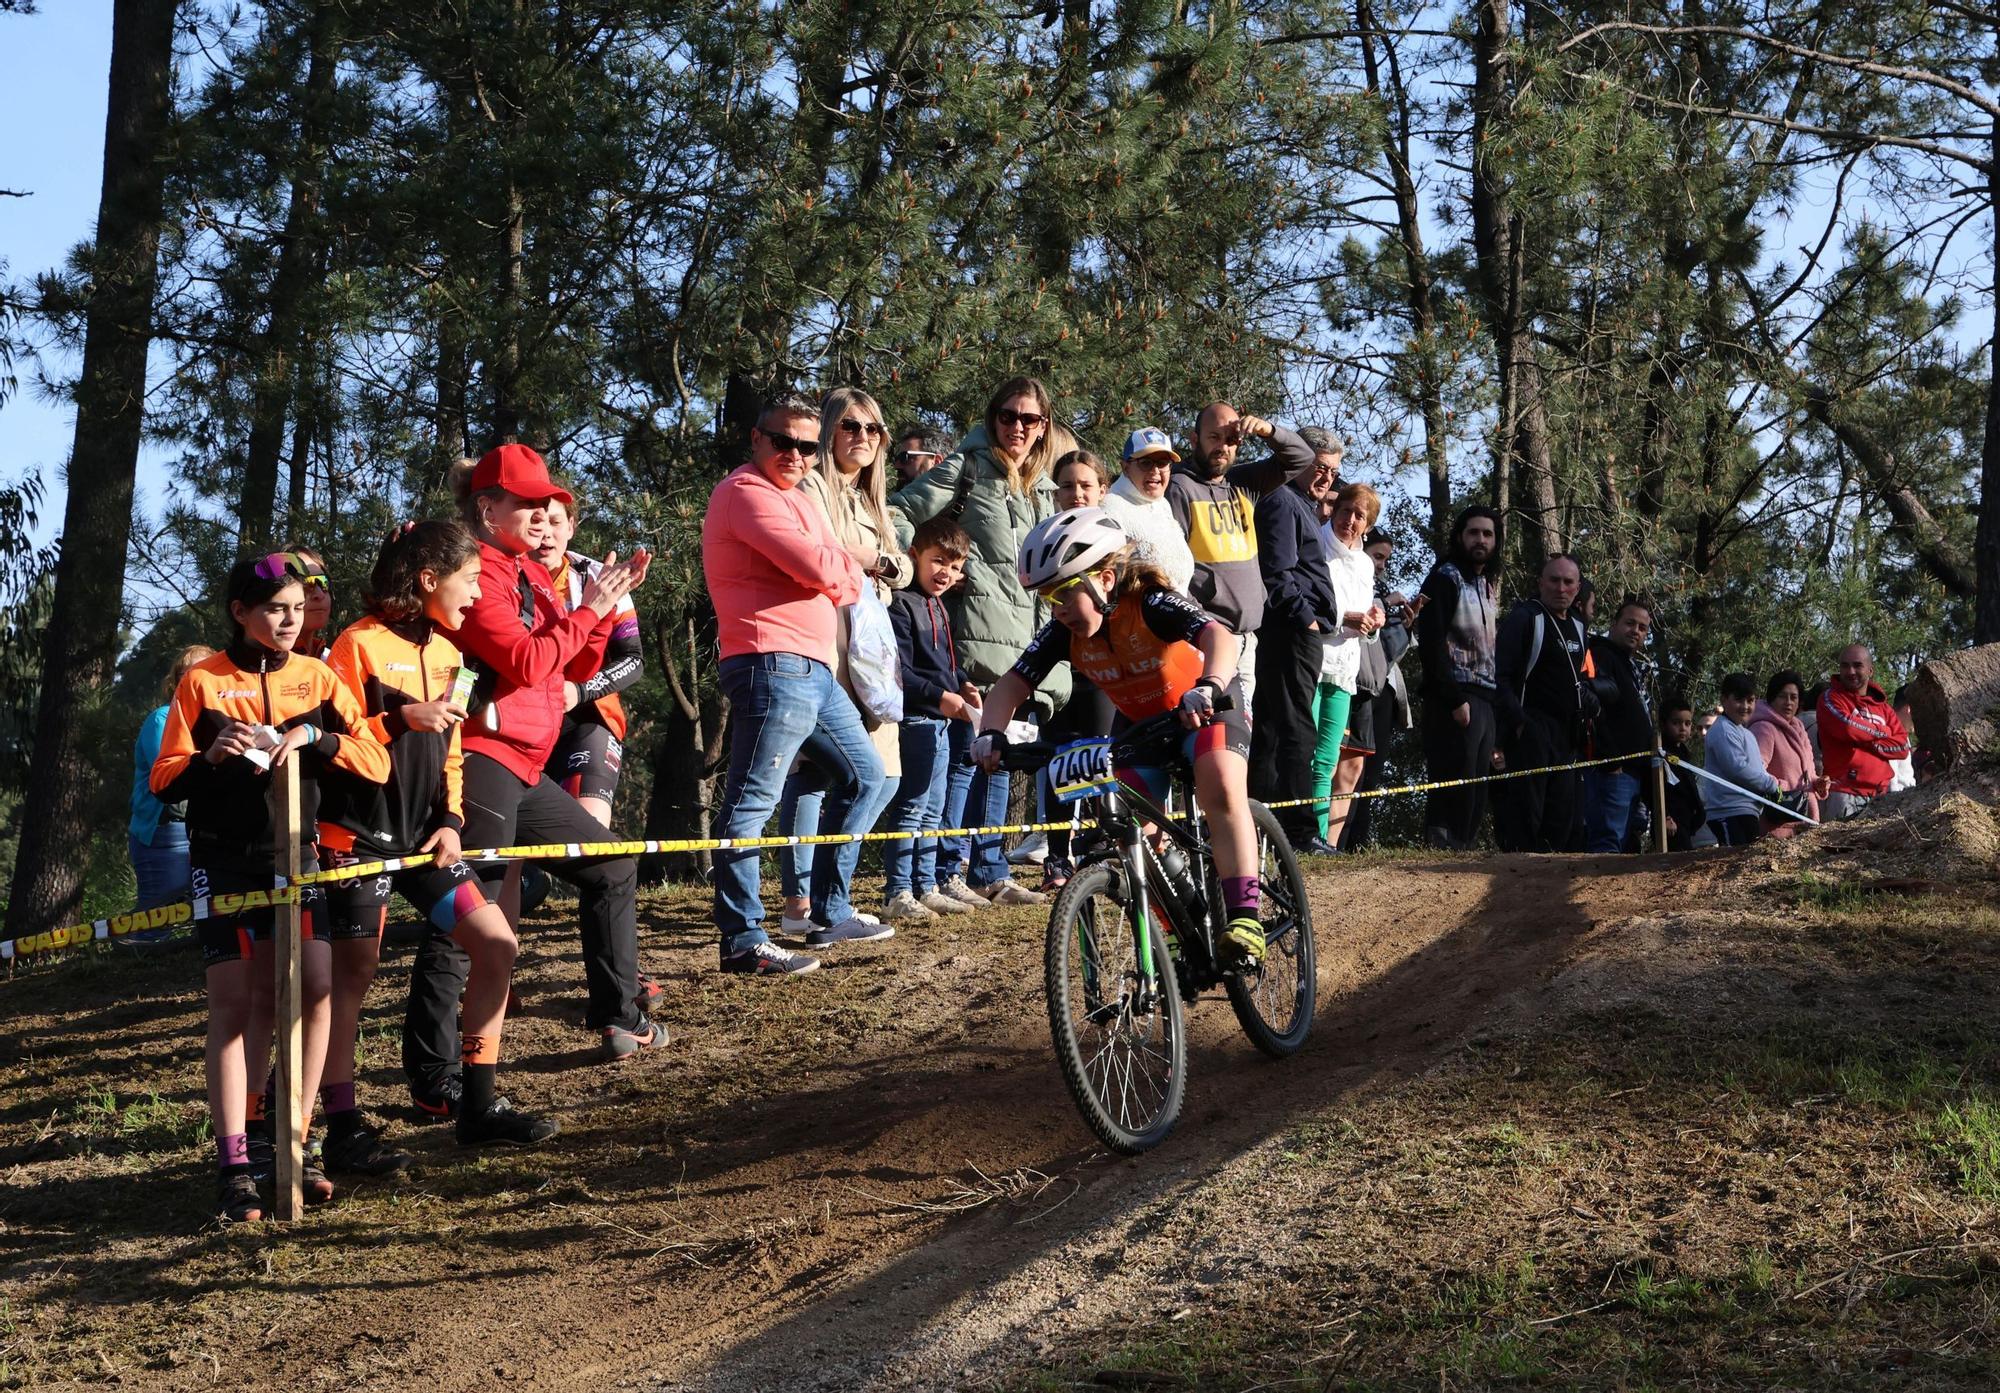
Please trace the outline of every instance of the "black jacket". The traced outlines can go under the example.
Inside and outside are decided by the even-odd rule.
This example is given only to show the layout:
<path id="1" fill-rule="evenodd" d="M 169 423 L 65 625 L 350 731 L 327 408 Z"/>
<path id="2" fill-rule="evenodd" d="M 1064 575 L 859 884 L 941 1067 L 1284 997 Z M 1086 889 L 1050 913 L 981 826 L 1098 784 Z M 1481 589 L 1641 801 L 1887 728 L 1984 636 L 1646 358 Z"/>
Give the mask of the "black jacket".
<path id="1" fill-rule="evenodd" d="M 1655 744 L 1655 727 L 1649 696 L 1644 690 L 1627 649 L 1606 637 L 1592 636 L 1588 644 L 1599 678 L 1608 678 L 1616 683 L 1615 699 L 1607 693 L 1593 730 L 1592 755 L 1597 758 L 1643 753 L 1650 754 Z M 1628 765 L 1625 772 L 1637 772 L 1645 765 Z"/>
<path id="2" fill-rule="evenodd" d="M 1580 621 L 1573 614 L 1557 620 L 1539 600 L 1521 600 L 1502 620 L 1497 630 L 1495 703 L 1503 742 L 1521 727 L 1524 710 L 1533 710 L 1554 718 L 1565 729 L 1576 733 L 1584 717 L 1580 687 L 1586 655 L 1587 636 Z"/>
<path id="3" fill-rule="evenodd" d="M 967 679 L 958 662 L 946 607 L 941 598 L 932 598 L 913 585 L 894 592 L 888 607 L 898 643 L 905 702 L 905 717 L 945 718 L 939 703 L 944 692 L 957 693 Z"/>
<path id="4" fill-rule="evenodd" d="M 1317 511 L 1310 497 L 1288 485 L 1273 489 L 1258 500 L 1255 511 L 1259 563 L 1266 593 L 1266 620 L 1275 619 L 1290 628 L 1304 632 L 1317 622 L 1321 634 L 1329 634 L 1341 623 L 1327 560 L 1320 538 Z"/>
<path id="5" fill-rule="evenodd" d="M 1693 837 L 1706 821 L 1705 805 L 1700 786 L 1700 776 L 1670 764 L 1666 792 L 1666 810 L 1676 829 L 1669 838 L 1669 850 L 1690 850 Z M 1662 742 L 1665 752 L 1689 763 L 1694 762 L 1686 746 Z"/>

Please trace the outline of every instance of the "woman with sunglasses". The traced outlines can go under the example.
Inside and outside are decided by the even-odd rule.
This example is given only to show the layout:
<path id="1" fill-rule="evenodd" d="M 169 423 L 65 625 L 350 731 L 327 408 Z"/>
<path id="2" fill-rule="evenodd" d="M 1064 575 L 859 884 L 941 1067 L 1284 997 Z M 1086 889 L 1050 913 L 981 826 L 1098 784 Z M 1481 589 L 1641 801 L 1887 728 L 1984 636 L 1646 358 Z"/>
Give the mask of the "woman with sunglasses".
<path id="1" fill-rule="evenodd" d="M 871 580 L 883 604 L 913 577 L 912 563 L 897 540 L 886 509 L 887 427 L 877 401 L 861 389 L 845 387 L 828 392 L 821 403 L 817 464 L 799 483 L 799 490 L 827 519 L 835 536 Z M 860 843 L 785 848 L 779 854 L 784 900 L 781 924 L 785 933 L 801 935 L 812 948 L 892 937 L 895 929 L 852 907 L 848 889 L 862 849 Z M 856 707 L 882 764 L 883 776 L 854 794 L 836 795 L 833 808 L 824 809 L 829 775 L 802 757 L 786 781 L 779 804 L 782 835 L 815 836 L 823 823 L 840 826 L 852 812 L 857 825 L 872 825 L 895 791 L 901 776 L 899 726 L 875 721 L 857 700 Z M 841 686 L 854 695 L 847 662 L 847 609 L 838 609 L 834 651 L 827 659 Z"/>
<path id="2" fill-rule="evenodd" d="M 962 587 L 948 602 L 961 665 L 970 680 L 984 691 L 1003 677 L 1046 616 L 1042 605 L 1019 583 L 1014 562 L 1031 529 L 1057 511 L 1050 469 L 1054 457 L 1049 436 L 1051 405 L 1047 387 L 1032 377 L 1016 377 L 1000 385 L 989 401 L 983 422 L 964 437 L 950 457 L 896 493 L 890 501 L 904 542 L 919 524 L 942 514 L 960 523 L 973 540 Z M 962 839 L 941 841 L 938 860 L 938 891 L 971 906 L 1045 902 L 1047 897 L 1011 880 L 998 835 L 973 838 L 969 851 Z M 950 782 L 943 817 L 946 826 L 991 826 L 1006 822 L 1010 780 L 1003 771 L 973 770 L 962 762 L 970 727 L 954 721 Z M 1069 695 L 1068 669 L 1061 669 L 1034 699 L 1045 717 L 1060 709 Z"/>
<path id="3" fill-rule="evenodd" d="M 230 570 L 225 595 L 233 632 L 225 649 L 190 668 L 177 686 L 148 783 L 161 801 L 185 801 L 193 895 L 209 901 L 209 915 L 198 923 L 208 1002 L 205 1060 L 208 1097 L 220 1168 L 219 1212 L 229 1221 L 254 1221 L 266 1212 L 250 1154 L 249 1121 L 260 1112 L 275 1013 L 271 871 L 277 833 L 269 809 L 270 770 L 297 758 L 300 770 L 301 866 L 317 869 L 312 833 L 319 807 L 319 776 L 330 767 L 378 785 L 390 776 L 389 753 L 372 735 L 359 705 L 327 665 L 294 651 L 303 623 L 305 596 L 291 553 L 241 560 Z M 323 892 L 316 885 L 300 890 L 303 1033 L 301 1093 L 309 1108 L 317 1093 L 329 1038 L 331 953 Z M 334 1187 L 310 1155 L 302 1174 L 307 1203 L 330 1200 Z"/>
<path id="4" fill-rule="evenodd" d="M 1019 553 L 1019 579 L 1052 608 L 1053 615 L 989 694 L 970 753 L 985 767 L 997 767 L 1007 721 L 1044 678 L 1065 660 L 1104 692 L 1126 724 L 1176 711 L 1187 732 L 1181 753 L 1194 772 L 1195 797 L 1207 819 L 1227 922 L 1222 939 L 1239 956 L 1257 960 L 1264 952 L 1254 833 L 1247 793 L 1249 733 L 1235 676 L 1240 644 L 1227 628 L 1177 591 L 1159 568 L 1139 560 L 1124 529 L 1102 509 L 1088 508 L 1059 513 L 1033 530 Z M 1119 768 L 1118 777 L 1162 800 L 1167 792 L 1164 769 Z M 1216 698 L 1226 692 L 1233 700 L 1219 711 Z"/>
<path id="5" fill-rule="evenodd" d="M 650 558 L 643 550 L 622 563 L 613 554 L 584 587 L 576 610 L 565 607 L 547 570 L 530 555 L 545 535 L 548 501 L 572 497 L 552 482 L 542 457 L 526 445 L 508 443 L 455 467 L 447 481 L 480 548 L 479 597 L 465 616 L 455 642 L 480 676 L 462 734 L 464 845 L 475 848 L 601 841 L 603 828 L 544 772 L 565 715 L 565 683 L 585 681 L 599 668 L 620 601 L 644 579 Z M 667 1043 L 667 1031 L 646 1015 L 637 968 L 635 860 L 628 857 L 594 857 L 553 862 L 550 872 L 578 888 L 587 1002 L 585 1020 L 610 1060 Z M 428 934 L 417 951 L 405 1028 L 404 1065 L 417 1107 L 438 1117 L 456 1116 L 464 1093 L 458 1011 L 468 969 L 467 957 L 446 937 Z M 496 862 L 479 867 L 486 896 L 498 901 L 506 865 Z"/>

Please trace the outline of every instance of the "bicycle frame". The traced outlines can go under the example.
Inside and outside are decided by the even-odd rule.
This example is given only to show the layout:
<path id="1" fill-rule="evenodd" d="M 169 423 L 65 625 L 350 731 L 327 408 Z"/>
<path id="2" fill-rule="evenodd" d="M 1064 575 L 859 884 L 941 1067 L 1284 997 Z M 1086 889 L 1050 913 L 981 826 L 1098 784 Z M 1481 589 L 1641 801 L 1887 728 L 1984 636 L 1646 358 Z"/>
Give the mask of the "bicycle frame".
<path id="1" fill-rule="evenodd" d="M 1203 820 L 1198 806 L 1190 796 L 1188 815 L 1179 819 L 1141 791 L 1120 781 L 1088 801 L 1096 805 L 1099 827 L 1117 838 L 1119 856 L 1134 892 L 1133 917 L 1136 957 L 1146 990 L 1158 990 L 1161 974 L 1153 956 L 1148 915 L 1154 911 L 1162 915 L 1164 936 L 1179 944 L 1194 970 L 1185 981 L 1176 980 L 1176 987 L 1190 1001 L 1215 973 L 1210 915 L 1203 914 L 1200 925 L 1187 924 L 1145 827 L 1151 823 L 1161 835 L 1176 841 L 1187 856 L 1203 904 L 1212 898 L 1212 868 L 1201 828 Z M 1091 945 L 1083 945 L 1087 957 L 1095 956 Z"/>

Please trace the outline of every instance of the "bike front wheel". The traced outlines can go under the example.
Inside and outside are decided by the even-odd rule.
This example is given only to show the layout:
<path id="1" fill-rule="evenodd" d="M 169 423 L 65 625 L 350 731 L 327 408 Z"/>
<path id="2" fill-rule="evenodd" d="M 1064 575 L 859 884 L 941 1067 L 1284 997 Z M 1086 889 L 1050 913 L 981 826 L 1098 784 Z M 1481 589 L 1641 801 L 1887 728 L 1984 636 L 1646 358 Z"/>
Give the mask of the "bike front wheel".
<path id="1" fill-rule="evenodd" d="M 1143 887 L 1129 887 L 1122 865 L 1102 862 L 1081 869 L 1061 892 L 1052 910 L 1045 947 L 1047 1001 L 1053 1039 L 1063 1076 L 1089 1128 L 1105 1145 L 1122 1154 L 1139 1154 L 1163 1142 L 1176 1123 L 1183 1099 L 1186 1070 L 1185 1016 L 1161 923 L 1154 914 L 1143 913 Z M 1140 955 L 1141 933 L 1150 949 L 1151 971 L 1145 971 Z"/>
<path id="2" fill-rule="evenodd" d="M 1223 982 L 1232 1007 L 1245 1034 L 1264 1053 L 1281 1059 L 1302 1048 L 1310 1032 L 1316 1004 L 1316 961 L 1310 904 L 1295 854 L 1275 815 L 1263 803 L 1250 803 L 1256 832 L 1261 918 L 1266 941 L 1266 953 L 1258 964 L 1228 973 Z"/>

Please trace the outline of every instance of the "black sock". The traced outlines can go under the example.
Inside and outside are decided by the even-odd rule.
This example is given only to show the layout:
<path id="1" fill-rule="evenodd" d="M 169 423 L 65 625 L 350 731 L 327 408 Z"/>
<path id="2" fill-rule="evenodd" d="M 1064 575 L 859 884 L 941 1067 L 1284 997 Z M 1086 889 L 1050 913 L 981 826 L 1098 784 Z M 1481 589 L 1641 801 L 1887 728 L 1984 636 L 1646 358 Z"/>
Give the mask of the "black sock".
<path id="1" fill-rule="evenodd" d="M 493 1103 L 496 1089 L 497 1065 L 468 1063 L 463 1066 L 463 1094 L 461 1104 L 461 1116 L 476 1117 L 483 1115 Z"/>

